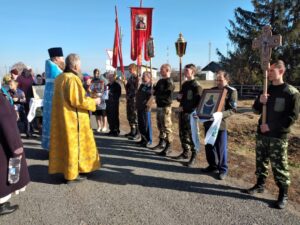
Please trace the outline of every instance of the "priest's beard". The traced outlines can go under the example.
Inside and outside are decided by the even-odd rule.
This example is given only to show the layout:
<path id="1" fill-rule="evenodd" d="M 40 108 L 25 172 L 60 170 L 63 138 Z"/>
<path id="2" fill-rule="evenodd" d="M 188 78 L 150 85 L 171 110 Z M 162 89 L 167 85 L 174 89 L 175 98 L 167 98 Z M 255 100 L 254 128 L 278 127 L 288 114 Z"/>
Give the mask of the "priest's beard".
<path id="1" fill-rule="evenodd" d="M 59 68 L 63 71 L 64 71 L 65 67 L 65 63 L 63 62 L 58 62 L 57 64 Z"/>

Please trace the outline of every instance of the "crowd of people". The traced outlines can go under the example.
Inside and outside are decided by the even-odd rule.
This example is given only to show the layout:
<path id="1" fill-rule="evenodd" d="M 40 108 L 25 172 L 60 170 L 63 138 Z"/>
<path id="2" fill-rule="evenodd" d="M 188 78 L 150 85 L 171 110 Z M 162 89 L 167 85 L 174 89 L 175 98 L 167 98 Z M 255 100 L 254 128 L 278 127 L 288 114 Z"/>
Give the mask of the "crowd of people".
<path id="1" fill-rule="evenodd" d="M 0 96 L 1 109 L 0 114 L 0 180 L 0 216 L 14 211 L 19 207 L 10 205 L 8 201 L 12 193 L 24 190 L 29 181 L 29 177 L 20 135 L 16 121 L 21 121 L 24 125 L 24 131 L 31 138 L 34 127 L 27 119 L 30 100 L 33 96 L 32 86 L 46 84 L 40 123 L 42 128 L 42 148 L 49 151 L 49 174 L 62 173 L 66 183 L 70 184 L 80 182 L 85 179 L 89 173 L 100 168 L 100 159 L 90 122 L 91 113 L 96 116 L 97 128 L 95 132 L 103 132 L 113 136 L 120 136 L 119 108 L 122 85 L 124 85 L 126 93 L 126 109 L 130 132 L 124 135 L 130 140 L 134 141 L 140 146 L 154 150 L 159 150 L 157 154 L 164 157 L 169 156 L 173 149 L 172 105 L 174 96 L 175 85 L 171 77 L 171 66 L 167 64 L 160 65 L 160 79 L 154 84 L 150 71 L 146 71 L 139 77 L 137 64 L 130 64 L 129 68 L 130 76 L 121 82 L 112 72 L 102 76 L 97 68 L 93 72 L 93 76 L 81 75 L 81 64 L 80 57 L 76 54 L 70 54 L 64 59 L 62 48 L 51 48 L 45 66 L 45 74 L 34 76 L 31 68 L 24 68 L 20 75 L 16 69 L 11 70 L 10 76 L 6 76 L 3 81 Z M 269 95 L 260 95 L 255 101 L 253 107 L 255 112 L 262 114 L 262 105 L 267 105 L 267 124 L 262 124 L 260 119 L 257 134 L 256 163 L 257 184 L 244 192 L 251 194 L 263 192 L 267 173 L 268 162 L 270 159 L 275 179 L 279 189 L 279 194 L 276 206 L 283 209 L 286 205 L 288 198 L 288 187 L 290 183 L 287 160 L 287 134 L 290 130 L 291 125 L 297 120 L 299 112 L 299 92 L 293 87 L 285 83 L 283 79 L 285 68 L 283 61 L 276 61 L 269 69 L 269 79 L 271 83 L 269 90 Z M 176 98 L 179 103 L 179 137 L 181 142 L 182 152 L 173 158 L 180 160 L 187 160 L 184 164 L 189 167 L 194 165 L 200 149 L 196 148 L 192 133 L 196 131 L 191 124 L 191 118 L 198 117 L 196 110 L 201 100 L 202 94 L 202 88 L 195 78 L 197 67 L 193 64 L 187 64 L 184 68 L 184 74 L 185 80 Z M 211 90 L 227 90 L 221 115 L 220 127 L 216 131 L 214 144 L 205 144 L 205 150 L 208 167 L 201 170 L 206 173 L 218 173 L 219 180 L 224 180 L 228 173 L 227 157 L 228 153 L 226 120 L 237 111 L 237 91 L 229 85 L 229 74 L 225 71 L 218 71 L 216 75 L 216 86 Z M 11 157 L 22 157 L 21 163 L 20 182 L 13 185 L 7 181 L 7 174 L 8 162 Z M 151 112 L 154 100 L 156 104 L 156 117 L 159 142 L 153 147 Z M 214 116 L 202 122 L 206 134 L 213 123 Z"/>
<path id="2" fill-rule="evenodd" d="M 35 120 L 31 122 L 28 121 L 27 116 L 29 112 L 30 106 L 30 101 L 33 97 L 33 91 L 32 87 L 35 86 L 44 85 L 45 83 L 44 74 L 38 74 L 35 76 L 32 69 L 29 67 L 24 69 L 20 72 L 16 69 L 12 69 L 9 74 L 4 76 L 2 83 L 2 88 L 6 90 L 10 95 L 12 102 L 13 100 L 15 110 L 17 115 L 18 126 L 21 133 L 25 133 L 28 138 L 33 137 L 34 130 L 37 129 L 41 134 L 41 126 L 42 110 L 43 109 L 39 108 Z"/>

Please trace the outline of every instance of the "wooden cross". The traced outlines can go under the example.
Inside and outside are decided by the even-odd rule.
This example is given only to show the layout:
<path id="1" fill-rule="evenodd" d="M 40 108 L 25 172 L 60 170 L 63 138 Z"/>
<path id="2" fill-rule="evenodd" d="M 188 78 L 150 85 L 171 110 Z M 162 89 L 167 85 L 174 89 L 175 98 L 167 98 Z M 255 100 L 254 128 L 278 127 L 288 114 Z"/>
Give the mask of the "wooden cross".
<path id="1" fill-rule="evenodd" d="M 264 26 L 262 30 L 262 34 L 257 38 L 254 39 L 252 43 L 252 48 L 255 49 L 259 49 L 260 51 L 261 68 L 266 71 L 269 67 L 269 63 L 271 58 L 272 48 L 280 46 L 282 42 L 282 38 L 281 35 L 276 35 L 272 36 L 272 31 L 271 26 Z"/>
<path id="2" fill-rule="evenodd" d="M 252 48 L 255 49 L 259 49 L 260 51 L 260 55 L 261 67 L 264 73 L 264 83 L 263 94 L 267 94 L 267 88 L 268 82 L 267 73 L 270 66 L 270 62 L 272 50 L 272 48 L 277 47 L 282 45 L 282 36 L 280 35 L 276 35 L 272 36 L 272 31 L 271 26 L 266 25 L 262 29 L 262 33 L 259 37 L 254 39 L 252 43 Z M 263 107 L 262 118 L 262 124 L 266 124 L 266 106 L 264 103 Z"/>

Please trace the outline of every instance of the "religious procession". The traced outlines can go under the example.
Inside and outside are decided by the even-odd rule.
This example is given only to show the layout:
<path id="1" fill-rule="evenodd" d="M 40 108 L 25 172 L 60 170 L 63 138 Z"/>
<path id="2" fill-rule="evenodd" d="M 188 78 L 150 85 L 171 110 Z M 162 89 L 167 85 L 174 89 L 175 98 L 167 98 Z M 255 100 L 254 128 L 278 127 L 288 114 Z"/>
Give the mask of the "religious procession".
<path id="1" fill-rule="evenodd" d="M 140 7 L 130 7 L 130 48 L 124 47 L 117 6 L 115 6 L 115 14 L 113 49 L 108 51 L 110 68 L 103 73 L 100 67 L 89 68 L 90 73 L 83 72 L 86 68 L 80 52 L 72 53 L 79 48 L 61 45 L 50 45 L 44 49 L 38 49 L 47 53 L 47 58 L 39 60 L 44 62 L 44 72 L 36 73 L 33 68 L 22 63 L 15 63 L 3 77 L 1 84 L 0 103 L 0 225 L 2 217 L 9 221 L 9 214 L 25 210 L 26 206 L 10 203 L 19 199 L 15 195 L 26 196 L 27 192 L 21 193 L 38 183 L 36 175 L 40 171 L 34 169 L 31 159 L 33 150 L 26 146 L 30 143 L 37 143 L 39 149 L 34 150 L 35 154 L 47 155 L 45 159 L 47 176 L 59 187 L 81 188 L 92 179 L 109 179 L 107 163 L 116 160 L 109 146 L 118 146 L 120 157 L 132 148 L 135 153 L 127 162 L 145 154 L 140 160 L 150 156 L 157 161 L 166 162 L 174 173 L 185 173 L 185 176 L 202 175 L 214 178 L 216 188 L 223 188 L 234 179 L 233 175 L 238 169 L 233 166 L 232 123 L 241 112 L 241 103 L 246 100 L 237 81 L 237 71 L 249 77 L 251 69 L 257 82 L 261 84 L 260 88 L 249 101 L 247 116 L 256 119 L 252 130 L 246 126 L 242 128 L 250 133 L 248 137 L 236 136 L 236 140 L 251 140 L 253 153 L 251 171 L 243 169 L 243 173 L 252 174 L 253 178 L 246 187 L 238 189 L 237 198 L 256 199 L 271 187 L 276 198 L 269 203 L 271 209 L 288 209 L 289 193 L 293 193 L 293 202 L 291 207 L 299 204 L 294 202 L 294 189 L 289 188 L 294 181 L 298 185 L 299 181 L 291 179 L 289 150 L 290 145 L 295 146 L 290 140 L 290 135 L 294 133 L 294 127 L 299 127 L 300 96 L 299 91 L 299 72 L 292 80 L 290 74 L 299 69 L 299 57 L 292 65 L 286 51 L 292 46 L 287 47 L 292 38 L 284 39 L 290 33 L 283 33 L 273 21 L 261 22 L 252 30 L 255 35 L 247 37 L 247 69 L 238 58 L 245 54 L 232 51 L 226 56 L 221 54 L 218 67 L 211 72 L 212 78 L 210 83 L 205 79 L 200 79 L 197 61 L 188 56 L 189 48 L 187 41 L 181 32 L 175 43 L 176 54 L 179 59 L 179 69 L 177 73 L 169 61 L 156 60 L 153 66 L 158 50 L 155 43 L 159 44 L 161 37 L 153 36 L 156 28 L 154 7 L 143 7 L 141 0 Z M 154 177 L 145 175 L 142 186 L 155 181 Z M 122 221 L 126 224 L 158 224 L 153 222 Z M 130 54 L 130 62 L 124 67 L 125 54 Z M 236 40 L 238 35 L 234 29 L 229 36 Z M 274 179 L 268 179 L 270 163 Z M 245 162 L 237 158 L 238 167 L 243 167 Z M 299 51 L 299 41 L 294 41 L 295 50 Z M 122 224 L 122 223 L 106 220 L 106 224 Z M 258 1 L 261 6 L 267 5 L 267 1 Z M 88 223 L 82 220 L 80 224 L 98 224 L 92 222 Z M 237 149 L 242 149 L 243 143 L 239 142 Z M 243 125 L 236 121 L 237 129 Z M 195 220 L 195 224 L 205 224 Z M 178 221 L 172 224 L 185 224 Z M 299 173 L 293 172 L 293 178 Z M 145 168 L 150 169 L 145 161 Z"/>

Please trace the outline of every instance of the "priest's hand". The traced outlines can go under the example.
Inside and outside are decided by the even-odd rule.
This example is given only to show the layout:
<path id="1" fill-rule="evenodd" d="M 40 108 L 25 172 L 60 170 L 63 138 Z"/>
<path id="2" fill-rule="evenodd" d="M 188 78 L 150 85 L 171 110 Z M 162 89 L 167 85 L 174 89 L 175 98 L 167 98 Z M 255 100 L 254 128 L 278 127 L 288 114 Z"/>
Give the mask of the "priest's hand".
<path id="1" fill-rule="evenodd" d="M 95 103 L 96 105 L 100 105 L 101 101 L 101 99 L 99 98 L 95 98 Z"/>
<path id="2" fill-rule="evenodd" d="M 261 94 L 260 97 L 260 103 L 264 104 L 268 103 L 267 102 L 269 94 Z"/>
<path id="3" fill-rule="evenodd" d="M 262 133 L 265 133 L 271 130 L 269 128 L 268 125 L 268 124 L 262 124 L 261 126 L 260 124 L 260 129 Z"/>

